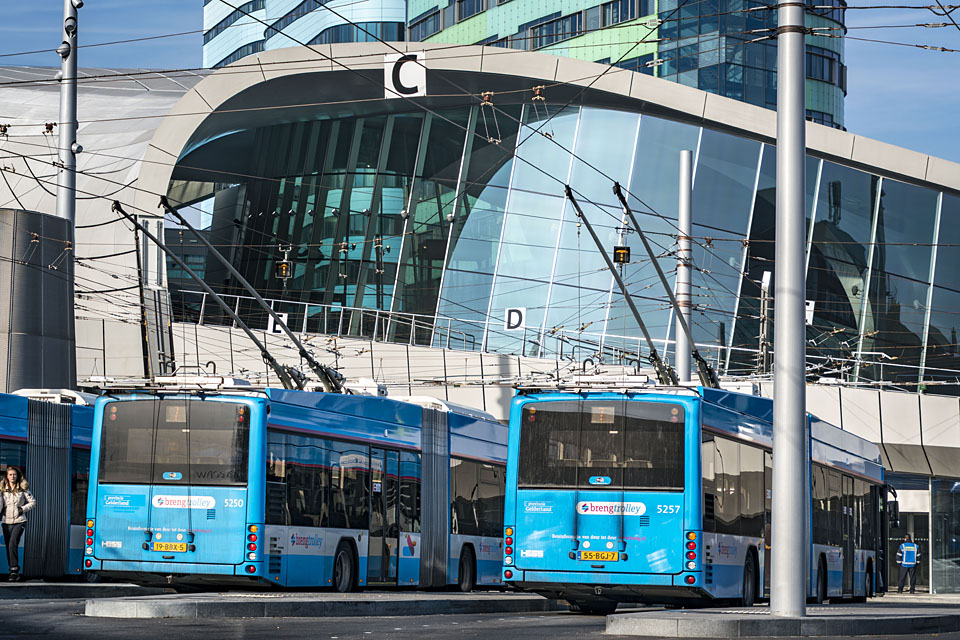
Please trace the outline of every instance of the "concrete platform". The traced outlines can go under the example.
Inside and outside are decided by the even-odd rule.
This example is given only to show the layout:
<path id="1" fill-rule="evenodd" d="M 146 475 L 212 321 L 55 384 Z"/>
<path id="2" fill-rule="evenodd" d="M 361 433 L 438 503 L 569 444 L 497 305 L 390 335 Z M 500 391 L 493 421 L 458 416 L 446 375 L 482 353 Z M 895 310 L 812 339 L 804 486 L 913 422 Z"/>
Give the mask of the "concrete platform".
<path id="1" fill-rule="evenodd" d="M 950 603 L 896 601 L 898 602 L 808 607 L 806 618 L 783 618 L 771 616 L 768 606 L 690 610 L 667 610 L 609 615 L 606 620 L 606 633 L 613 635 L 665 638 L 738 638 L 761 637 L 833 637 L 867 635 L 902 635 L 943 633 L 960 631 L 960 609 Z"/>
<path id="2" fill-rule="evenodd" d="M 0 584 L 0 600 L 23 599 L 69 599 L 106 598 L 159 595 L 165 592 L 162 588 L 141 587 L 133 584 L 121 583 L 95 583 L 73 582 L 53 583 L 36 580 L 32 581 L 10 583 L 4 582 Z"/>
<path id="3" fill-rule="evenodd" d="M 549 600 L 536 595 L 505 593 L 437 593 L 395 592 L 341 594 L 327 593 L 235 593 L 228 592 L 194 595 L 171 595 L 109 599 L 90 599 L 86 602 L 85 615 L 93 617 L 132 618 L 319 617 L 398 616 L 453 614 L 542 612 L 567 608 L 554 600 Z"/>

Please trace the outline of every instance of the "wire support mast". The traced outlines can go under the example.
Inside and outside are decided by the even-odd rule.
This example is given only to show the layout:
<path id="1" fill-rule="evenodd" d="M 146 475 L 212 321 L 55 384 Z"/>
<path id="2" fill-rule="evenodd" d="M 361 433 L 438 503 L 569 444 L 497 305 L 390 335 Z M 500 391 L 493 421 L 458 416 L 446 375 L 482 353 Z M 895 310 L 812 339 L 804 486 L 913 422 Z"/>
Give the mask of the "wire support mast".
<path id="1" fill-rule="evenodd" d="M 306 380 L 304 376 L 298 371 L 280 364 L 269 352 L 264 344 L 259 340 L 255 334 L 223 299 L 200 277 L 190 268 L 171 250 L 131 215 L 125 211 L 119 201 L 114 200 L 112 207 L 113 211 L 122 215 L 169 257 L 208 293 L 244 332 L 259 349 L 264 362 L 270 366 L 280 379 L 285 389 L 302 389 Z"/>
<path id="2" fill-rule="evenodd" d="M 300 356 L 308 365 L 319 380 L 325 391 L 335 393 L 343 393 L 343 376 L 337 371 L 320 363 L 309 353 L 296 335 L 285 322 L 227 259 L 172 206 L 165 196 L 160 196 L 160 206 L 177 219 L 178 223 L 187 228 L 248 292 L 273 319 L 276 325 L 282 329 L 294 344 L 298 350 Z"/>
<path id="3" fill-rule="evenodd" d="M 628 204 L 619 182 L 615 182 L 613 188 L 614 193 L 621 203 L 624 212 L 628 217 L 638 235 L 668 297 L 676 318 L 691 348 L 691 354 L 697 364 L 698 374 L 701 384 L 705 387 L 720 388 L 719 380 L 713 368 L 700 353 L 694 341 L 688 324 L 684 315 L 681 311 L 676 297 L 638 221 Z"/>
<path id="4" fill-rule="evenodd" d="M 658 379 L 661 384 L 669 386 L 675 386 L 679 383 L 675 372 L 660 356 L 636 306 L 631 295 L 589 221 L 587 219 L 573 194 L 570 186 L 565 184 L 565 193 L 575 210 L 579 220 L 583 222 L 620 289 L 647 343 L 650 352 L 649 359 L 655 370 Z"/>

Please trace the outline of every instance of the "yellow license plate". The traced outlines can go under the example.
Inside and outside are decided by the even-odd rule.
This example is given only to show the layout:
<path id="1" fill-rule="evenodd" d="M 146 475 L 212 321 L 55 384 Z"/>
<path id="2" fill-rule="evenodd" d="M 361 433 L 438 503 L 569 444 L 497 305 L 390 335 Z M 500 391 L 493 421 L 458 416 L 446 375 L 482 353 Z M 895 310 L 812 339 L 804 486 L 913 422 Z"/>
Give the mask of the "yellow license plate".
<path id="1" fill-rule="evenodd" d="M 590 561 L 618 561 L 619 557 L 619 552 L 594 551 L 579 551 L 579 560 Z"/>
<path id="2" fill-rule="evenodd" d="M 153 551 L 168 552 L 187 552 L 187 543 L 182 543 L 153 542 Z"/>

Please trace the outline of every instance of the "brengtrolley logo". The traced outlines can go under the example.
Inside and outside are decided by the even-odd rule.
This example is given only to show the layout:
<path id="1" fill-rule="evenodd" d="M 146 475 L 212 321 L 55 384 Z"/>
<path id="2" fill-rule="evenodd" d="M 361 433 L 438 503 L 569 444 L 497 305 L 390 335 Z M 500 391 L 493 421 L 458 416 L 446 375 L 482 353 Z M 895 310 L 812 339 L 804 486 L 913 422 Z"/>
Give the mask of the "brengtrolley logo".
<path id="1" fill-rule="evenodd" d="M 585 501 L 577 503 L 577 510 L 580 514 L 587 515 L 612 515 L 639 516 L 644 514 L 646 510 L 645 504 L 641 502 L 601 502 Z"/>
<path id="2" fill-rule="evenodd" d="M 152 500 L 152 505 L 157 508 L 202 509 L 213 509 L 216 505 L 216 498 L 209 496 L 183 496 L 161 495 L 155 495 Z"/>
<path id="3" fill-rule="evenodd" d="M 319 535 L 302 536 L 295 534 L 291 535 L 290 543 L 291 547 L 301 547 L 308 549 L 312 546 L 318 548 L 322 545 L 323 537 Z"/>

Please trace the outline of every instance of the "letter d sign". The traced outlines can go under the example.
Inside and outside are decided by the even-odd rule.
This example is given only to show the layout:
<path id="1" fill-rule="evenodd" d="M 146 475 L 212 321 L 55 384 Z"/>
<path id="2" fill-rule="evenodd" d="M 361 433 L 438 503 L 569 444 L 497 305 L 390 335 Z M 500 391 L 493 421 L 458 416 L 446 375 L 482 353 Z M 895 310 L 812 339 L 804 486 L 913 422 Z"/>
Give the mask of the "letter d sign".
<path id="1" fill-rule="evenodd" d="M 511 331 L 522 330 L 525 325 L 525 308 L 511 308 L 505 310 L 505 316 L 504 329 L 507 331 Z"/>
<path id="2" fill-rule="evenodd" d="M 385 54 L 384 59 L 384 76 L 385 98 L 417 97 L 426 95 L 426 70 L 424 66 L 425 56 L 424 52 L 411 52 L 403 54 Z"/>

